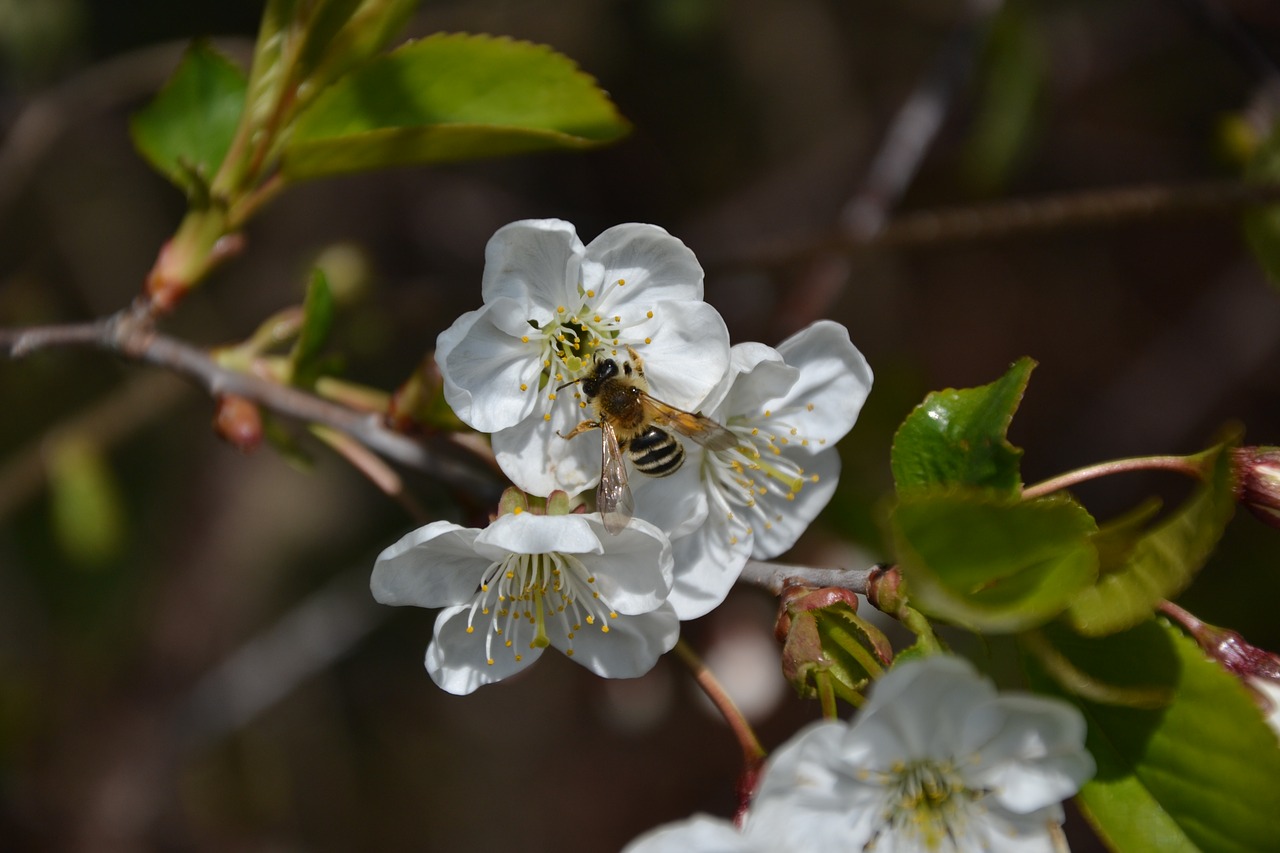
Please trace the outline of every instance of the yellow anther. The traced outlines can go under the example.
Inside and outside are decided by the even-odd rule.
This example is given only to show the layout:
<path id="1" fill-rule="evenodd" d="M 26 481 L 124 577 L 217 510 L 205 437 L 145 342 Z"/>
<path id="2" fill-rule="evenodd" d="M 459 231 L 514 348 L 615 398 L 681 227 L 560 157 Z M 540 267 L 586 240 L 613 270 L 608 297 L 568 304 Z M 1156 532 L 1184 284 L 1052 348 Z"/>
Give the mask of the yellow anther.
<path id="1" fill-rule="evenodd" d="M 527 335 L 521 337 L 521 339 L 523 343 L 528 343 L 530 339 Z"/>
<path id="2" fill-rule="evenodd" d="M 626 283 L 624 279 L 618 279 L 616 283 L 617 283 L 618 286 L 624 286 Z"/>
<path id="3" fill-rule="evenodd" d="M 549 421 L 552 419 L 550 414 L 548 413 L 544 415 L 544 421 Z"/>
<path id="4" fill-rule="evenodd" d="M 517 506 L 513 510 L 513 514 L 519 514 L 524 511 L 522 507 Z M 508 578 L 512 578 L 512 574 L 508 573 Z"/>
<path id="5" fill-rule="evenodd" d="M 571 648 L 565 650 L 565 655 L 571 658 L 574 654 L 574 650 Z"/>
<path id="6" fill-rule="evenodd" d="M 646 344 L 651 344 L 652 340 L 650 337 L 646 337 L 644 340 L 645 345 Z"/>
<path id="7" fill-rule="evenodd" d="M 595 296 L 595 294 L 594 290 L 590 289 L 589 288 L 586 292 L 586 296 L 590 298 Z"/>
<path id="8" fill-rule="evenodd" d="M 608 625 L 609 624 L 603 624 L 602 623 L 601 628 L 602 633 L 608 633 L 610 629 Z"/>
<path id="9" fill-rule="evenodd" d="M 521 383 L 520 386 L 520 390 L 523 391 L 527 391 L 528 387 L 527 383 Z"/>
<path id="10" fill-rule="evenodd" d="M 494 665 L 494 661 L 491 657 L 487 659 L 487 664 L 491 666 Z"/>
<path id="11" fill-rule="evenodd" d="M 474 626 L 470 625 L 469 624 L 466 628 L 466 633 L 470 634 L 474 633 Z"/>
<path id="12" fill-rule="evenodd" d="M 652 311 L 651 310 L 646 312 L 646 317 L 651 319 L 654 315 Z"/>
<path id="13" fill-rule="evenodd" d="M 548 394 L 548 399 L 554 401 L 556 398 L 556 393 L 552 392 Z"/>
<path id="14" fill-rule="evenodd" d="M 620 315 L 615 315 L 613 318 L 614 322 L 621 322 L 621 318 Z"/>
<path id="15" fill-rule="evenodd" d="M 807 403 L 805 408 L 809 411 L 813 411 L 815 407 L 813 403 Z"/>
<path id="16" fill-rule="evenodd" d="M 557 307 L 557 313 L 559 313 L 563 314 L 566 310 L 565 306 L 562 305 Z"/>

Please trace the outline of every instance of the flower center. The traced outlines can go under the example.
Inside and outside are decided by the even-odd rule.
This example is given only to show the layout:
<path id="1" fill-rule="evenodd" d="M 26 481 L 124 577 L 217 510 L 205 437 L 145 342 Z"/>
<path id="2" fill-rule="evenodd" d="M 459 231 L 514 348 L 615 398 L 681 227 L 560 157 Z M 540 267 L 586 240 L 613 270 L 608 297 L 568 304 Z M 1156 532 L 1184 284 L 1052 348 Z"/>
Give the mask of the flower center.
<path id="1" fill-rule="evenodd" d="M 523 650 L 544 648 L 551 643 L 549 631 L 566 637 L 565 654 L 572 657 L 575 633 L 598 623 L 602 632 L 609 632 L 609 620 L 617 616 L 594 588 L 595 578 L 575 555 L 551 552 L 538 554 L 512 554 L 488 565 L 468 616 L 467 633 L 473 633 L 477 622 L 489 621 L 486 636 L 486 658 L 489 665 L 494 664 L 494 642 L 501 642 L 520 662 Z"/>
<path id="2" fill-rule="evenodd" d="M 605 314 L 597 308 L 611 289 L 627 286 L 624 279 L 614 279 L 599 292 L 579 286 L 580 303 L 575 310 L 572 306 L 557 305 L 553 321 L 541 325 L 530 319 L 531 334 L 522 337 L 523 343 L 535 343 L 539 346 L 543 367 L 535 389 L 522 384 L 520 391 L 545 394 L 549 402 L 557 400 L 556 388 L 582 378 L 590 372 L 597 350 L 606 350 L 610 356 L 618 356 L 617 343 L 622 328 L 653 317 L 653 311 L 646 311 L 644 317 L 625 317 L 620 314 Z M 647 337 L 643 343 L 652 343 Z"/>
<path id="3" fill-rule="evenodd" d="M 812 411 L 813 403 L 776 411 L 767 410 L 758 418 L 732 417 L 726 425 L 740 440 L 738 446 L 730 450 L 704 454 L 704 469 L 717 488 L 725 511 L 737 532 L 731 534 L 730 544 L 736 544 L 739 534 L 751 535 L 758 524 L 769 530 L 782 516 L 769 498 L 793 501 L 807 483 L 818 481 L 818 474 L 806 474 L 799 462 L 783 453 L 783 448 L 793 444 L 805 447 L 815 444 L 826 445 L 826 438 L 816 440 L 801 435 L 798 428 L 788 421 L 787 415 L 802 410 Z M 735 516 L 735 508 L 745 509 L 745 519 Z"/>
<path id="4" fill-rule="evenodd" d="M 968 824 L 975 805 L 985 793 L 967 788 L 963 779 L 951 762 L 918 761 L 908 764 L 898 764 L 888 773 L 880 774 L 886 797 L 882 818 L 883 822 L 864 849 L 873 852 L 881 835 L 886 834 L 899 841 L 912 840 L 919 849 L 931 851 L 954 848 L 956 839 L 965 837 L 971 829 Z"/>

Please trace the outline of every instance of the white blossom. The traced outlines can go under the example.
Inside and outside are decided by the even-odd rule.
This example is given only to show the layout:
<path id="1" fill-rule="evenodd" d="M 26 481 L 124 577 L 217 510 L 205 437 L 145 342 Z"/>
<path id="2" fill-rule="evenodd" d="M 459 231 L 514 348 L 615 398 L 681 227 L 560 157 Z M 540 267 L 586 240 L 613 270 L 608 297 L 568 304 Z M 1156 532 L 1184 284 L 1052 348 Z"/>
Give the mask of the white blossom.
<path id="1" fill-rule="evenodd" d="M 717 311 L 703 301 L 703 272 L 691 250 L 658 226 L 632 223 L 614 226 L 584 247 L 570 223 L 552 219 L 518 221 L 501 228 L 488 242 L 482 285 L 483 307 L 464 315 L 438 337 L 436 356 L 443 376 L 445 398 L 460 419 L 477 430 L 493 433 L 493 447 L 500 466 L 516 485 L 530 493 L 547 494 L 558 488 L 574 493 L 594 484 L 599 478 L 600 443 L 560 438 L 589 414 L 580 393 L 564 386 L 589 374 L 597 353 L 625 358 L 628 344 L 643 356 L 651 394 L 683 410 L 696 410 L 727 371 L 729 346 L 726 326 Z"/>
<path id="2" fill-rule="evenodd" d="M 1094 773 L 1094 762 L 1084 748 L 1085 723 L 1079 711 L 1058 699 L 1015 693 L 1000 694 L 964 660 L 944 655 L 901 662 L 880 680 L 851 724 L 829 720 L 812 724 L 783 745 L 766 764 L 738 846 L 725 834 L 733 825 L 703 816 L 651 832 L 627 847 L 628 853 L 739 851 L 865 850 L 870 851 L 944 851 L 948 853 L 1051 853 L 1058 848 L 1063 801 Z"/>
<path id="3" fill-rule="evenodd" d="M 832 498 L 841 468 L 835 444 L 851 430 L 872 385 L 872 373 L 864 357 L 850 341 L 847 330 L 836 322 L 818 321 L 784 341 L 775 349 L 756 343 L 734 345 L 726 380 L 710 395 L 703 413 L 723 424 L 740 439 L 737 448 L 711 452 L 685 442 L 689 457 L 684 470 L 666 479 L 633 479 L 638 515 L 657 524 L 672 537 L 676 568 L 675 588 L 671 600 L 682 620 L 699 617 L 720 604 L 749 558 L 770 559 L 788 550 Z"/>
<path id="4" fill-rule="evenodd" d="M 606 532 L 598 514 L 538 515 L 528 512 L 505 513 L 482 531 L 439 520 L 408 534 L 377 557 L 371 583 L 374 596 L 382 604 L 440 608 L 425 664 L 434 682 L 451 693 L 466 694 L 521 671 L 533 663 L 549 645 L 601 676 L 619 678 L 642 676 L 678 640 L 679 622 L 667 600 L 673 579 L 670 545 L 663 533 L 645 522 L 635 522 L 617 536 Z"/>

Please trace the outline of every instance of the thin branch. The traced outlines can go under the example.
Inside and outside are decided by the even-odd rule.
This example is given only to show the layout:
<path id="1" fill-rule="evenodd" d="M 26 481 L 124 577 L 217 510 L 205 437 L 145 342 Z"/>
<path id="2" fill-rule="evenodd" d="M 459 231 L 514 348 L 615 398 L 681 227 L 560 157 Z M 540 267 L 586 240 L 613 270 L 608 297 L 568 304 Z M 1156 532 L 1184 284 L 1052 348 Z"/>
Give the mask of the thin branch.
<path id="1" fill-rule="evenodd" d="M 1143 221 L 1156 218 L 1225 212 L 1280 202 L 1280 182 L 1250 182 L 1228 180 L 1179 185 L 1151 185 L 1104 190 L 1096 190 L 906 214 L 893 219 L 874 235 L 862 237 L 838 230 L 792 240 L 775 242 L 706 261 L 707 268 L 776 267 L 830 252 L 847 254 L 966 241 L 1000 239 L 1065 229 Z"/>
<path id="2" fill-rule="evenodd" d="M 1022 498 L 1029 500 L 1051 494 L 1089 480 L 1114 474 L 1145 470 L 1166 470 L 1184 474 L 1197 479 L 1202 478 L 1202 470 L 1187 458 L 1180 456 L 1152 456 L 1123 459 L 1094 464 L 1062 474 L 1023 489 Z"/>
<path id="3" fill-rule="evenodd" d="M 869 580 L 877 570 L 875 566 L 865 569 L 829 569 L 749 560 L 740 576 L 740 581 L 762 587 L 774 595 L 780 595 L 788 579 L 801 580 L 805 585 L 817 588 L 830 587 L 844 588 L 866 595 Z"/>
<path id="4" fill-rule="evenodd" d="M 275 412 L 304 422 L 325 425 L 348 435 L 384 457 L 427 474 L 460 489 L 483 502 L 497 502 L 500 489 L 479 466 L 461 461 L 458 447 L 451 444 L 448 452 L 431 448 L 426 443 L 387 429 L 377 415 L 358 412 L 301 390 L 222 367 L 201 350 L 189 344 L 152 331 L 146 317 L 135 311 L 125 311 L 91 323 L 0 330 L 0 354 L 16 359 L 41 350 L 74 346 L 88 346 L 110 351 L 141 362 L 152 364 L 187 377 L 215 397 L 227 394 L 242 396 Z"/>

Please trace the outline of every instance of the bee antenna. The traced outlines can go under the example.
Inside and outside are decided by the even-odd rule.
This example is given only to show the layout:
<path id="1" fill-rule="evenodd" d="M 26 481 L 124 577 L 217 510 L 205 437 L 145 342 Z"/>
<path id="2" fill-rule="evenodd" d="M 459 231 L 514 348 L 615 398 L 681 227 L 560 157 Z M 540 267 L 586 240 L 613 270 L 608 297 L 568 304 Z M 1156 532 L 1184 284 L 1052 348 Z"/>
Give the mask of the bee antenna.
<path id="1" fill-rule="evenodd" d="M 579 384 L 582 380 L 582 377 L 562 384 L 556 387 L 555 391 L 557 392 L 568 386 Z"/>

